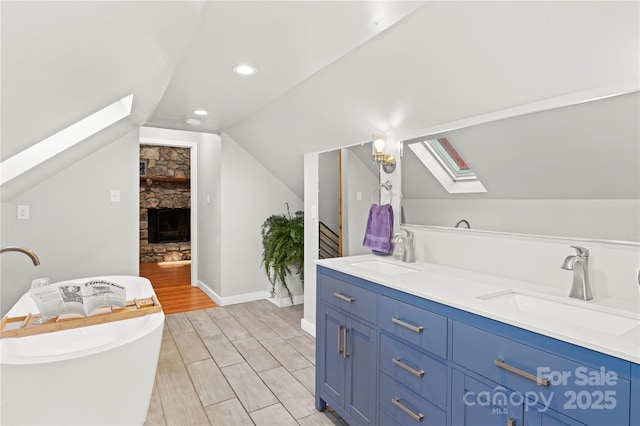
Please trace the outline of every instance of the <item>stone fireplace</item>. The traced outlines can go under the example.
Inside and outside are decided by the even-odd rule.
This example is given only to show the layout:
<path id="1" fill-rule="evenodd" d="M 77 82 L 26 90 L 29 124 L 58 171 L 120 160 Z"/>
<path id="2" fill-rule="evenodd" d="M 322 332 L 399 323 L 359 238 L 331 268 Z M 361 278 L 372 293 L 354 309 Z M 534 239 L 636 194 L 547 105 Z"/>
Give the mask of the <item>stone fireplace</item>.
<path id="1" fill-rule="evenodd" d="M 140 156 L 140 262 L 145 263 L 187 260 L 191 260 L 190 233 L 190 150 L 185 148 L 145 145 L 141 145 Z"/>

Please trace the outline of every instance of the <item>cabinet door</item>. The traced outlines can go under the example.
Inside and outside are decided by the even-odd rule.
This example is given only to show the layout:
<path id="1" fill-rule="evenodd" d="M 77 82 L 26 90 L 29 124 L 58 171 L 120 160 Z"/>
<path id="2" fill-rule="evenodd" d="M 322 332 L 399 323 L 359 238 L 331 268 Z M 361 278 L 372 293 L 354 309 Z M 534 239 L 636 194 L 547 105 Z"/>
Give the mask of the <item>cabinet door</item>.
<path id="1" fill-rule="evenodd" d="M 319 304 L 321 323 L 318 328 L 319 332 L 316 350 L 321 351 L 317 360 L 319 364 L 316 370 L 320 376 L 315 380 L 320 380 L 320 387 L 324 393 L 340 406 L 344 406 L 345 399 L 346 369 L 346 364 L 343 354 L 344 347 L 343 338 L 345 328 L 344 315 L 340 313 L 336 310 L 324 304 Z"/>
<path id="2" fill-rule="evenodd" d="M 618 376 L 615 368 L 628 368 L 628 363 L 608 357 L 595 357 L 591 354 L 584 356 L 581 362 L 561 355 L 545 347 L 536 347 L 472 325 L 453 321 L 452 358 L 455 363 L 509 389 L 513 390 L 545 405 L 550 409 L 586 424 L 599 425 L 628 425 L 630 408 L 630 380 Z"/>
<path id="3" fill-rule="evenodd" d="M 360 425 L 371 425 L 375 424 L 377 394 L 376 396 L 378 371 L 377 360 L 377 330 L 369 327 L 347 315 L 346 320 L 346 336 L 344 349 L 347 353 L 347 381 L 346 402 L 345 408 Z"/>
<path id="4" fill-rule="evenodd" d="M 523 426 L 523 407 L 522 398 L 510 398 L 510 393 L 504 388 L 489 382 L 481 382 L 454 370 L 453 375 L 452 424 L 458 426 L 466 425 L 471 426 L 481 425 L 486 426 Z"/>

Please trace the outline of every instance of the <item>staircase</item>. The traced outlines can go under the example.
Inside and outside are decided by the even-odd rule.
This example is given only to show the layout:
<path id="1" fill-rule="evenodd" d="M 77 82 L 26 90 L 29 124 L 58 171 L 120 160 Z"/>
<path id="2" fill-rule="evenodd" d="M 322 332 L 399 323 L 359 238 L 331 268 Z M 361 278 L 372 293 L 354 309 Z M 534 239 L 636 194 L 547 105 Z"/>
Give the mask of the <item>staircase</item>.
<path id="1" fill-rule="evenodd" d="M 332 258 L 340 256 L 339 243 L 339 239 L 338 235 L 334 232 L 321 221 L 319 224 L 319 259 Z"/>

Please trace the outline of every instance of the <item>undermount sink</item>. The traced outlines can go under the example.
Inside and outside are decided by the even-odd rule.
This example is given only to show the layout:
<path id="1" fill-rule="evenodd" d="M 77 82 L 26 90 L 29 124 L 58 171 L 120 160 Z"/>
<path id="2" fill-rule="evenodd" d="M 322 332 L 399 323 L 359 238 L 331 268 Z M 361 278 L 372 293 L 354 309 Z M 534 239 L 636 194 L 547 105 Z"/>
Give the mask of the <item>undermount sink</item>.
<path id="1" fill-rule="evenodd" d="M 640 326 L 640 317 L 624 312 L 615 312 L 611 309 L 594 306 L 589 306 L 589 302 L 585 302 L 569 300 L 565 301 L 555 297 L 512 290 L 508 290 L 483 296 L 478 298 L 506 313 L 518 313 L 541 318 L 551 321 L 578 326 L 609 334 L 620 335 Z"/>
<path id="2" fill-rule="evenodd" d="M 352 266 L 365 269 L 368 271 L 388 275 L 406 274 L 407 273 L 417 272 L 419 270 L 412 268 L 408 267 L 387 261 L 379 260 L 369 260 L 350 264 Z"/>

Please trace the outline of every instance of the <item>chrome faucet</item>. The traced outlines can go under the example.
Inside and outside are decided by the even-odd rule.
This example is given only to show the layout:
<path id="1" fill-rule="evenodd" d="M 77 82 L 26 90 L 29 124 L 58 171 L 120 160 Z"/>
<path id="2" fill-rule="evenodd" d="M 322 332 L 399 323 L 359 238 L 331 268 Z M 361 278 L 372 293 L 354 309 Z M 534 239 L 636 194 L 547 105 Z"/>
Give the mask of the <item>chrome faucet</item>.
<path id="1" fill-rule="evenodd" d="M 567 256 L 561 266 L 562 269 L 574 271 L 572 287 L 570 291 L 569 297 L 587 301 L 593 299 L 589 279 L 588 269 L 589 263 L 589 251 L 585 248 L 577 246 L 570 246 L 576 250 L 577 254 L 572 256 Z"/>
<path id="2" fill-rule="evenodd" d="M 8 246 L 10 247 L 1 248 L 0 250 L 0 254 L 6 252 L 14 251 L 23 253 L 30 257 L 35 267 L 36 266 L 40 265 L 40 262 L 36 254 L 32 250 L 20 247 L 12 246 Z"/>
<path id="3" fill-rule="evenodd" d="M 404 262 L 411 263 L 415 262 L 414 245 L 414 232 L 409 230 L 401 229 L 404 235 L 400 233 L 394 234 L 392 241 L 394 243 L 401 241 L 403 245 L 403 254 L 402 261 Z"/>

